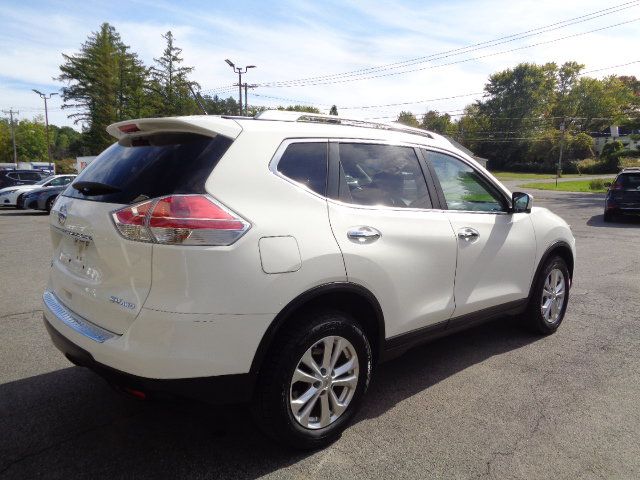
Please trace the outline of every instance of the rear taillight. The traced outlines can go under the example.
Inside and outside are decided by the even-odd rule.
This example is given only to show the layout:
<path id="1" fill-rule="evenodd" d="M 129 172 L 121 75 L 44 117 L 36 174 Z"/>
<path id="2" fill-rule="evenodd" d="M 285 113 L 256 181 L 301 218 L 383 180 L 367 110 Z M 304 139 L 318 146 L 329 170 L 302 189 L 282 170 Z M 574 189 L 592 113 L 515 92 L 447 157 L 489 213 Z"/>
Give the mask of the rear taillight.
<path id="1" fill-rule="evenodd" d="M 129 240 L 176 245 L 208 245 L 219 246 L 230 245 L 240 238 L 249 228 L 250 224 L 235 213 L 224 207 L 208 196 L 198 195 L 172 195 L 126 207 L 111 213 L 115 225 L 121 235 Z"/>
<path id="2" fill-rule="evenodd" d="M 611 184 L 610 189 L 613 190 L 621 190 L 623 189 L 623 185 L 620 183 L 616 183 L 618 182 Z"/>

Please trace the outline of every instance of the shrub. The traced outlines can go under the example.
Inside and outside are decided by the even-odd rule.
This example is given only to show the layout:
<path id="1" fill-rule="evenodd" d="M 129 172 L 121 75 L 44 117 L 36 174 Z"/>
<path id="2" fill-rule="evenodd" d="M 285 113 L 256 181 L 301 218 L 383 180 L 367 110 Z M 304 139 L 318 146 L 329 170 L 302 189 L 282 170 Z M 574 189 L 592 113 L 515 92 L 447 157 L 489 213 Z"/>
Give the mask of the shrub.
<path id="1" fill-rule="evenodd" d="M 589 182 L 589 186 L 590 190 L 601 190 L 605 188 L 604 182 L 605 183 L 604 179 L 594 179 Z"/>

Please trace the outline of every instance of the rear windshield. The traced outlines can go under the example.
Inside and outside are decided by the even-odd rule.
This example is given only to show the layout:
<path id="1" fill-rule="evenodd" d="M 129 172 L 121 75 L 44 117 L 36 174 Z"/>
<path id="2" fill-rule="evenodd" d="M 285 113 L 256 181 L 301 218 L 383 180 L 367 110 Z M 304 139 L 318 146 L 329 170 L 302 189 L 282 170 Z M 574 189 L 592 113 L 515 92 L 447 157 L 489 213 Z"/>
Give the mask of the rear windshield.
<path id="1" fill-rule="evenodd" d="M 621 181 L 623 188 L 628 189 L 640 189 L 640 173 L 625 173 L 620 176 L 619 180 Z"/>
<path id="2" fill-rule="evenodd" d="M 94 201 L 113 203 L 132 203 L 170 194 L 191 193 L 205 193 L 204 184 L 217 163 L 232 143 L 232 139 L 219 135 L 213 138 L 196 134 L 184 133 L 169 134 L 165 133 L 134 138 L 126 138 L 108 148 L 93 161 L 89 165 L 64 192 L 64 196 Z M 93 195 L 86 195 L 75 189 L 73 185 L 80 182 L 90 182 L 109 186 L 112 192 Z"/>

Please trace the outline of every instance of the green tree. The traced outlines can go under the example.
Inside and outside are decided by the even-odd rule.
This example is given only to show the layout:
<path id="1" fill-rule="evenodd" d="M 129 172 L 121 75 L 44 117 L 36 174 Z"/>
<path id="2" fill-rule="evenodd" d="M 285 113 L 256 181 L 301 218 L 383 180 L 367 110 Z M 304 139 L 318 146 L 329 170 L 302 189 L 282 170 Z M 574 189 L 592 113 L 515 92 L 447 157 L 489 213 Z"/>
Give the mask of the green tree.
<path id="1" fill-rule="evenodd" d="M 203 104 L 209 115 L 237 115 L 238 109 L 238 104 L 236 100 L 230 97 L 223 99 L 214 94 L 214 96 L 204 95 L 202 99 L 203 100 Z"/>
<path id="2" fill-rule="evenodd" d="M 5 163 L 9 163 L 13 162 L 13 150 L 9 120 L 4 118 L 0 120 L 0 162 Z"/>
<path id="3" fill-rule="evenodd" d="M 489 120 L 489 130 L 481 133 L 486 137 L 486 141 L 480 144 L 479 153 L 489 159 L 492 167 L 502 168 L 510 163 L 520 162 L 526 157 L 529 145 L 525 138 L 535 136 L 541 129 L 541 120 L 548 116 L 554 106 L 557 66 L 553 63 L 541 65 L 522 63 L 513 68 L 491 75 L 485 89 L 488 99 L 478 104 L 479 112 Z"/>
<path id="4" fill-rule="evenodd" d="M 111 123 L 142 114 L 142 103 L 140 97 L 146 73 L 144 67 L 135 54 L 129 51 L 129 47 L 124 44 L 113 26 L 103 23 L 98 32 L 91 33 L 77 54 L 69 55 L 63 54 L 64 62 L 60 67 L 61 73 L 57 80 L 65 82 L 66 86 L 62 88 L 63 108 L 72 108 L 78 111 L 68 115 L 74 122 L 85 124 L 84 142 L 89 152 L 96 154 L 111 144 L 113 140 L 104 129 Z"/>
<path id="5" fill-rule="evenodd" d="M 618 124 L 626 118 L 626 112 L 633 99 L 633 92 L 626 84 L 614 75 L 601 80 L 582 76 L 570 94 L 576 105 L 576 117 L 581 117 L 581 128 L 586 131 L 597 131 L 614 124 Z"/>
<path id="6" fill-rule="evenodd" d="M 198 87 L 197 83 L 190 81 L 188 77 L 195 67 L 182 66 L 183 58 L 181 57 L 182 49 L 177 47 L 174 42 L 174 36 L 170 30 L 162 36 L 166 42 L 166 46 L 161 57 L 154 59 L 154 65 L 149 69 L 151 80 L 149 84 L 150 96 L 150 101 L 153 107 L 154 115 L 161 116 L 173 116 L 194 114 L 199 111 L 196 102 L 191 96 L 190 85 Z"/>
<path id="7" fill-rule="evenodd" d="M 336 105 L 332 105 L 329 112 L 329 115 L 333 115 L 337 116 L 338 114 L 338 110 Z"/>
<path id="8" fill-rule="evenodd" d="M 36 118 L 32 121 L 25 119 L 19 121 L 16 126 L 15 132 L 18 161 L 22 162 L 41 161 L 47 161 L 48 159 L 44 120 L 41 116 Z"/>
<path id="9" fill-rule="evenodd" d="M 320 114 L 321 112 L 319 109 L 313 106 L 303 105 L 290 105 L 285 107 L 281 106 L 277 107 L 277 110 L 286 111 L 292 111 L 309 113 Z"/>
<path id="10" fill-rule="evenodd" d="M 416 117 L 413 113 L 406 111 L 401 111 L 398 115 L 396 122 L 412 127 L 419 128 L 420 124 Z"/>
<path id="11" fill-rule="evenodd" d="M 430 110 L 424 114 L 420 122 L 421 128 L 445 135 L 450 135 L 455 134 L 456 128 L 451 119 L 450 115 L 446 113 L 442 114 L 434 110 Z"/>

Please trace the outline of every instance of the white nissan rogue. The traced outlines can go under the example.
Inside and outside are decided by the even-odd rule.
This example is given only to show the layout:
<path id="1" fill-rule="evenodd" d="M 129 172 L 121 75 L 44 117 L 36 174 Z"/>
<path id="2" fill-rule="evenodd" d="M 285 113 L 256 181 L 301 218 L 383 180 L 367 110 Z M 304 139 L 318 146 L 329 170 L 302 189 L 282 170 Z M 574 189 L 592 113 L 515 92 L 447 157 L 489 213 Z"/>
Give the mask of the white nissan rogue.
<path id="1" fill-rule="evenodd" d="M 486 170 L 440 135 L 395 124 L 381 124 L 312 114 L 266 111 L 254 118 L 202 116 L 134 120 L 115 124 L 107 129 L 116 139 L 58 198 L 49 219 L 54 250 L 48 286 L 43 296 L 45 323 L 54 343 L 73 363 L 93 369 L 117 387 L 140 397 L 174 393 L 218 403 L 250 402 L 256 421 L 269 435 L 298 448 L 316 448 L 335 440 L 358 412 L 375 364 L 400 354 L 415 344 L 506 314 L 514 315 L 542 335 L 556 331 L 566 311 L 573 270 L 575 240 L 566 222 L 546 209 L 532 206 L 532 198 L 524 193 L 511 193 Z"/>

